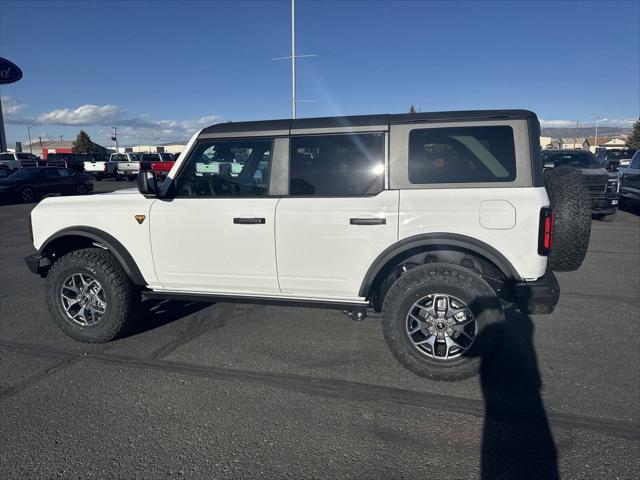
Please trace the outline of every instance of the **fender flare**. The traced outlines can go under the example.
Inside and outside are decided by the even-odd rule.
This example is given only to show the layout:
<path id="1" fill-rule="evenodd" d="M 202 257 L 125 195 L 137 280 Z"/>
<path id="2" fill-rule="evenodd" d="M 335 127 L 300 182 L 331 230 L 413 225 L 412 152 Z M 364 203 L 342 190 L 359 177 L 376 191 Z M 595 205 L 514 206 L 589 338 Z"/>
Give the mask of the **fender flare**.
<path id="1" fill-rule="evenodd" d="M 42 245 L 39 249 L 39 254 L 44 255 L 48 246 L 57 239 L 70 236 L 77 236 L 86 238 L 94 241 L 102 245 L 114 255 L 126 273 L 134 284 L 140 286 L 147 286 L 148 284 L 128 250 L 113 236 L 101 230 L 92 227 L 80 226 L 76 226 L 63 229 L 50 236 Z"/>
<path id="2" fill-rule="evenodd" d="M 487 244 L 474 238 L 458 234 L 446 233 L 431 233 L 412 236 L 399 241 L 386 248 L 374 261 L 369 268 L 362 282 L 359 292 L 360 297 L 369 297 L 370 290 L 378 276 L 389 263 L 399 256 L 411 250 L 427 247 L 439 247 L 473 252 L 485 258 L 496 266 L 508 280 L 515 280 L 521 278 L 514 267 L 499 251 Z"/>

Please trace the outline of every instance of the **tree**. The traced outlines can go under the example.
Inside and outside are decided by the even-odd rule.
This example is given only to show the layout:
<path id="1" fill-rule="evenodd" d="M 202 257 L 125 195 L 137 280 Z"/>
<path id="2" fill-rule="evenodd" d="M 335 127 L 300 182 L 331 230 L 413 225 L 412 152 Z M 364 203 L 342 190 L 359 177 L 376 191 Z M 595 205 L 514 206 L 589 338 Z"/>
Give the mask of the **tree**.
<path id="1" fill-rule="evenodd" d="M 82 129 L 78 134 L 76 139 L 73 143 L 72 149 L 73 153 L 91 153 L 96 151 L 97 149 L 96 145 L 93 143 L 89 135 Z"/>
<path id="2" fill-rule="evenodd" d="M 410 106 L 409 113 L 414 114 L 412 113 L 417 113 L 416 107 L 413 104 Z"/>
<path id="3" fill-rule="evenodd" d="M 633 124 L 633 130 L 628 139 L 626 143 L 629 148 L 640 149 L 640 119 Z"/>

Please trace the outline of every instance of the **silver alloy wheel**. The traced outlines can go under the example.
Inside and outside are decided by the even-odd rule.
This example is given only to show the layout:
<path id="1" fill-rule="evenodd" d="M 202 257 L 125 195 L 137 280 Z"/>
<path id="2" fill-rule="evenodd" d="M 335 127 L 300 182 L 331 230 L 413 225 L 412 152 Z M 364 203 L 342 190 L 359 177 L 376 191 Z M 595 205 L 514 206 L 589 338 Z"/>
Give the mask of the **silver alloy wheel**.
<path id="1" fill-rule="evenodd" d="M 61 289 L 61 301 L 66 314 L 69 320 L 75 324 L 81 326 L 93 326 L 100 322 L 105 315 L 107 306 L 104 290 L 100 283 L 91 275 L 84 273 L 74 273 L 68 277 L 63 283 Z"/>
<path id="2" fill-rule="evenodd" d="M 471 347 L 477 335 L 477 321 L 470 308 L 463 302 L 452 295 L 437 293 L 422 298 L 414 303 L 409 310 L 406 319 L 406 331 L 412 343 L 420 352 L 437 361 L 451 360 L 460 357 Z"/>

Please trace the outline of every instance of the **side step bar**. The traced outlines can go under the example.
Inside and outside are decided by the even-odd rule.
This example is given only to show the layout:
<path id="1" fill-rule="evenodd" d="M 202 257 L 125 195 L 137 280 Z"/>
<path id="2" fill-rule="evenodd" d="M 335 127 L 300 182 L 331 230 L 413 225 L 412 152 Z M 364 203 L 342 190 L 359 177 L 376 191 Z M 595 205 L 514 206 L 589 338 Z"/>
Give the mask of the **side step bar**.
<path id="1" fill-rule="evenodd" d="M 180 301 L 192 301 L 212 303 L 233 303 L 256 304 L 273 305 L 290 306 L 310 308 L 320 308 L 354 312 L 360 318 L 366 317 L 367 304 L 316 300 L 263 297 L 237 296 L 231 295 L 189 293 L 153 291 L 142 291 L 142 295 L 147 298 L 179 300 Z M 358 315 L 361 311 L 362 315 Z"/>

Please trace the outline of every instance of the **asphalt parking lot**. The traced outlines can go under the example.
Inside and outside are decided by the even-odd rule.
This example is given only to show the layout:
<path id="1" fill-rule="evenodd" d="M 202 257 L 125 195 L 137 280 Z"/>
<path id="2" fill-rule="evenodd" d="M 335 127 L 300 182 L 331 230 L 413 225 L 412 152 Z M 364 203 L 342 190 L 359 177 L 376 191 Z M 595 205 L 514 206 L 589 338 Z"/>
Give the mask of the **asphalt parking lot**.
<path id="1" fill-rule="evenodd" d="M 337 478 L 569 478 L 640 478 L 640 435 L 640 204 L 620 212 L 613 223 L 594 222 L 588 257 L 579 271 L 558 275 L 562 291 L 560 303 L 551 316 L 528 316 L 509 311 L 504 351 L 475 378 L 457 383 L 431 382 L 414 376 L 394 361 L 383 340 L 378 317 L 357 323 L 336 311 L 265 306 L 147 301 L 138 329 L 130 336 L 105 345 L 84 345 L 68 338 L 54 326 L 46 308 L 42 280 L 28 272 L 22 258 L 32 252 L 25 218 L 33 205 L 0 205 L 0 478 L 8 478 Z M 133 182 L 96 182 L 96 192 L 135 186 Z"/>

